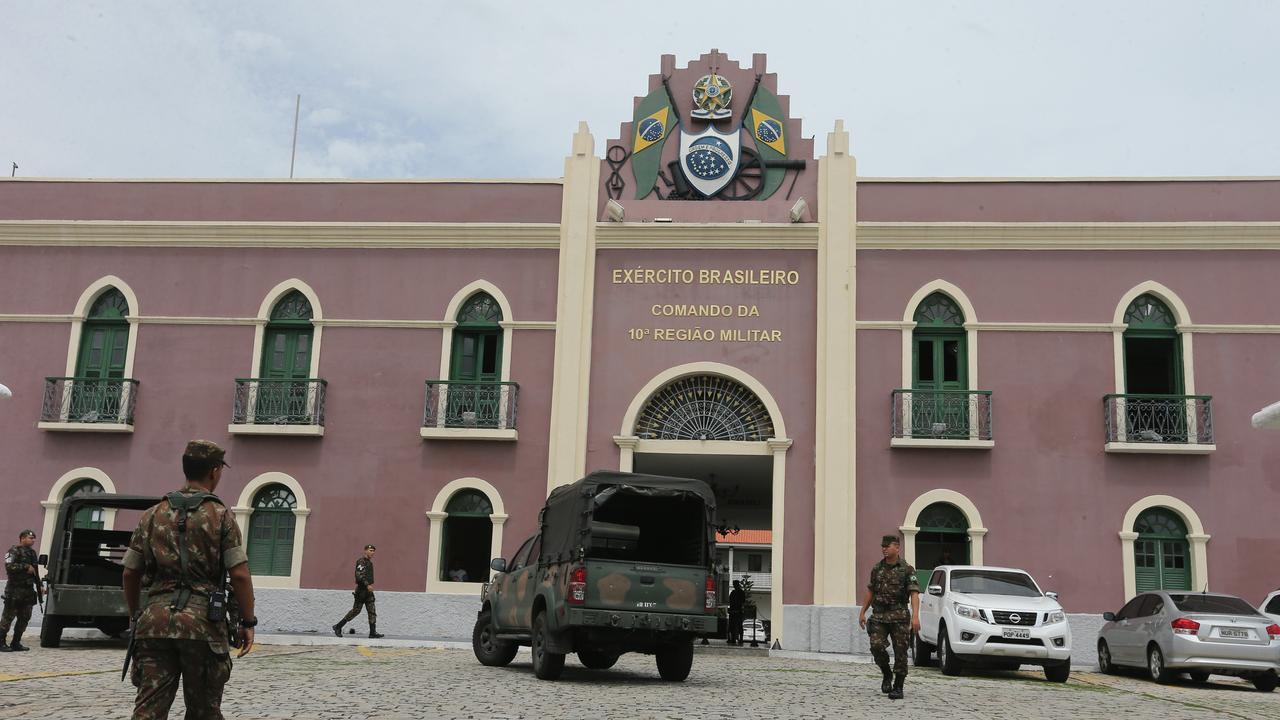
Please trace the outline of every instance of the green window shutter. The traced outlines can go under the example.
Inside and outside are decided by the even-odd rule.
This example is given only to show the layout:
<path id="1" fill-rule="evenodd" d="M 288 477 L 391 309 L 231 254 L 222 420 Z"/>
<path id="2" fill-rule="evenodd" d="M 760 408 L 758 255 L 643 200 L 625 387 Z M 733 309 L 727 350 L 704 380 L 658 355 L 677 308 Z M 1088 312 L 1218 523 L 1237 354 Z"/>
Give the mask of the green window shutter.
<path id="1" fill-rule="evenodd" d="M 1160 575 L 1158 564 L 1157 542 L 1152 540 L 1143 540 L 1139 539 L 1134 542 L 1135 564 L 1135 588 L 1138 593 L 1153 591 L 1160 589 Z"/>
<path id="2" fill-rule="evenodd" d="M 104 512 L 102 508 L 91 506 L 83 506 L 75 514 L 72 521 L 73 527 L 77 529 L 103 529 L 105 525 Z M 81 479 L 72 484 L 63 495 L 64 499 L 82 495 L 104 492 L 104 488 L 97 482 L 91 479 Z"/>
<path id="3" fill-rule="evenodd" d="M 1184 540 L 1162 540 L 1161 544 L 1161 581 L 1162 589 L 1191 591 L 1191 584 L 1188 552 L 1188 543 Z"/>

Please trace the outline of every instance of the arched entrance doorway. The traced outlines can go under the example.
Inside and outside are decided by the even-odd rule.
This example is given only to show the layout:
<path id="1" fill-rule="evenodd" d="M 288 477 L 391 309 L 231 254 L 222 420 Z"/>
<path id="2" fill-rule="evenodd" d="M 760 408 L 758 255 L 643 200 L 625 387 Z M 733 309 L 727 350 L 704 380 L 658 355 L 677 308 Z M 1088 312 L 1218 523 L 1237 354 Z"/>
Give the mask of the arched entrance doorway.
<path id="1" fill-rule="evenodd" d="M 946 502 L 936 502 L 926 507 L 918 516 L 917 523 L 919 530 L 915 536 L 915 565 L 921 588 L 925 588 L 932 570 L 939 565 L 963 565 L 970 564 L 969 524 L 963 512 L 954 505 Z"/>
<path id="2" fill-rule="evenodd" d="M 1139 534 L 1134 543 L 1135 588 L 1138 593 L 1158 590 L 1191 590 L 1191 568 L 1189 546 L 1186 526 L 1175 513 L 1165 507 L 1157 507 L 1146 510 L 1137 520 L 1133 529 Z"/>
<path id="3" fill-rule="evenodd" d="M 762 384 L 738 369 L 716 363 L 695 363 L 671 369 L 654 378 L 634 397 L 616 441 L 620 448 L 620 470 L 702 479 L 715 491 L 720 529 L 716 565 L 721 572 L 720 595 L 726 599 L 731 580 L 749 577 L 753 586 L 754 616 L 781 630 L 782 584 L 783 491 L 785 480 L 785 454 L 790 445 L 777 405 Z"/>

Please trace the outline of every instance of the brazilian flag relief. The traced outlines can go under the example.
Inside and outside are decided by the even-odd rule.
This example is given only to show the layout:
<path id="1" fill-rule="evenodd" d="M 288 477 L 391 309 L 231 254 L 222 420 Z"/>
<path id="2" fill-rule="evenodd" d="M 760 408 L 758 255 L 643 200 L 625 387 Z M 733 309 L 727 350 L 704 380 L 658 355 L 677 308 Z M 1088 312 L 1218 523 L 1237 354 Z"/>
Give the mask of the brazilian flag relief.
<path id="1" fill-rule="evenodd" d="M 633 139 L 631 165 L 636 181 L 636 199 L 642 199 L 654 189 L 658 175 L 663 147 L 678 119 L 665 88 L 660 87 L 644 98 L 636 108 L 633 120 Z"/>
<path id="2" fill-rule="evenodd" d="M 785 168 L 769 168 L 769 164 L 785 160 L 787 156 L 785 123 L 786 119 L 776 95 L 761 85 L 756 90 L 751 105 L 743 117 L 743 125 L 755 141 L 756 149 L 766 166 L 763 186 L 756 199 L 763 200 L 771 196 L 783 182 L 786 172 Z"/>

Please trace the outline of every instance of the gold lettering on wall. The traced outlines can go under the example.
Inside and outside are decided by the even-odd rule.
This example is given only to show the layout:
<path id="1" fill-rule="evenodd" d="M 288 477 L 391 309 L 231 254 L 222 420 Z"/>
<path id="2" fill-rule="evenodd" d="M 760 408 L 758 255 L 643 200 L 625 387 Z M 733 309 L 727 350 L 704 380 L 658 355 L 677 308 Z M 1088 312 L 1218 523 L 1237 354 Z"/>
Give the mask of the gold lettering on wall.
<path id="1" fill-rule="evenodd" d="M 611 283 L 621 285 L 767 285 L 790 286 L 799 285 L 799 271 L 773 268 L 725 269 L 704 268 L 696 269 L 673 267 L 654 268 L 641 266 L 632 268 L 616 268 L 611 271 Z M 627 339 L 634 341 L 721 343 L 781 343 L 784 330 L 772 328 L 715 328 L 696 325 L 692 327 L 632 327 L 627 329 Z M 648 308 L 649 315 L 655 318 L 761 318 L 760 306 L 754 304 L 695 303 L 653 303 Z"/>

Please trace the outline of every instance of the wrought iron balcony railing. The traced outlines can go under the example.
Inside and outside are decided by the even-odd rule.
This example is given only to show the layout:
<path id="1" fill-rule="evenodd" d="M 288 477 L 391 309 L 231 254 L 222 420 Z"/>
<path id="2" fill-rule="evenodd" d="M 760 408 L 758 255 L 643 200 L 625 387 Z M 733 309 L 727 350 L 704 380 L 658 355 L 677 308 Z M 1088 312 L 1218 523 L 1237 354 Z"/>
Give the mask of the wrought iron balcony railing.
<path id="1" fill-rule="evenodd" d="M 514 382 L 461 382 L 429 379 L 426 383 L 426 393 L 423 428 L 469 428 L 515 430 L 516 426 L 516 411 L 519 386 Z"/>
<path id="2" fill-rule="evenodd" d="M 1104 398 L 1104 419 L 1106 434 L 1106 442 L 1210 445 L 1214 443 L 1211 404 L 1211 396 L 1196 395 L 1118 394 L 1106 394 Z"/>
<path id="3" fill-rule="evenodd" d="M 964 440 L 992 440 L 992 393 L 988 390 L 926 390 L 896 389 L 892 392 L 892 437 L 900 439 Z"/>
<path id="4" fill-rule="evenodd" d="M 308 425 L 323 426 L 327 381 L 313 378 L 284 380 L 253 378 L 236 378 L 232 424 L 269 425 Z"/>
<path id="5" fill-rule="evenodd" d="M 45 383 L 41 422 L 52 423 L 80 423 L 133 425 L 139 380 L 122 378 L 47 377 Z"/>

